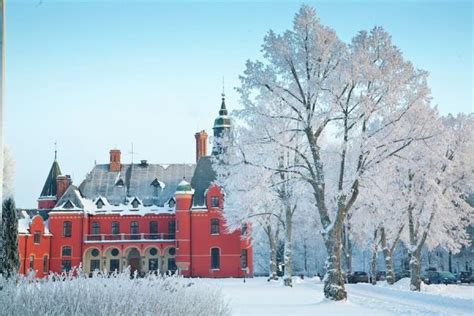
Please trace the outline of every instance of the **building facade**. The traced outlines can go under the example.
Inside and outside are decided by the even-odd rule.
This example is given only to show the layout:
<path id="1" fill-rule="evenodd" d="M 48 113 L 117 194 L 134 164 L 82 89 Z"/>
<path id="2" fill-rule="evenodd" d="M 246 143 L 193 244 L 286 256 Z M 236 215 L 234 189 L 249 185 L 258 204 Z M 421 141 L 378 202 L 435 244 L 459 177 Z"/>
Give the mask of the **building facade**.
<path id="1" fill-rule="evenodd" d="M 70 177 L 62 174 L 56 156 L 38 201 L 38 215 L 30 216 L 25 213 L 19 224 L 19 247 L 21 263 L 20 272 L 25 274 L 34 269 L 38 278 L 53 272 L 67 271 L 81 265 L 85 272 L 102 271 L 122 271 L 129 266 L 132 272 L 177 272 L 185 276 L 196 277 L 240 277 L 251 276 L 253 272 L 253 257 L 248 226 L 244 222 L 242 228 L 232 232 L 227 231 L 223 214 L 223 203 L 224 195 L 220 187 L 215 184 L 216 175 L 212 167 L 213 158 L 207 155 L 208 135 L 204 130 L 195 134 L 196 144 L 196 164 L 151 164 L 144 160 L 139 163 L 123 164 L 120 150 L 110 149 L 109 164 L 96 164 L 79 186 L 73 185 Z M 221 151 L 217 139 L 231 126 L 223 96 L 219 115 L 214 124 L 215 143 L 212 150 L 213 156 Z"/>

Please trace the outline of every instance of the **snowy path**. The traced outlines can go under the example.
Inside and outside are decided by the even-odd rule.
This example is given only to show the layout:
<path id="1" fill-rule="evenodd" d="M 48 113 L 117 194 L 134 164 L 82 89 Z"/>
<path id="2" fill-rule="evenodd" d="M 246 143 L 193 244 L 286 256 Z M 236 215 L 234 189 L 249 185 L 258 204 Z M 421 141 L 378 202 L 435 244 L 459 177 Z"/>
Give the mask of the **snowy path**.
<path id="1" fill-rule="evenodd" d="M 432 294 L 404 291 L 383 287 L 377 287 L 367 284 L 357 284 L 355 285 L 348 285 L 349 300 L 365 306 L 369 306 L 373 308 L 382 308 L 399 315 L 474 315 L 474 300 L 458 298 L 446 297 Z"/>
<path id="2" fill-rule="evenodd" d="M 305 280 L 296 283 L 293 288 L 284 287 L 278 282 L 267 282 L 265 278 L 255 278 L 243 283 L 241 279 L 211 279 L 205 280 L 222 288 L 223 293 L 229 300 L 234 315 L 299 315 L 361 315 L 365 316 L 374 315 L 474 315 L 474 287 L 465 287 L 459 286 L 455 289 L 459 291 L 460 297 L 449 297 L 452 293 L 416 293 L 394 287 L 373 286 L 368 284 L 356 284 L 346 286 L 350 297 L 344 302 L 333 302 L 326 300 L 323 296 L 323 285 L 312 280 Z"/>

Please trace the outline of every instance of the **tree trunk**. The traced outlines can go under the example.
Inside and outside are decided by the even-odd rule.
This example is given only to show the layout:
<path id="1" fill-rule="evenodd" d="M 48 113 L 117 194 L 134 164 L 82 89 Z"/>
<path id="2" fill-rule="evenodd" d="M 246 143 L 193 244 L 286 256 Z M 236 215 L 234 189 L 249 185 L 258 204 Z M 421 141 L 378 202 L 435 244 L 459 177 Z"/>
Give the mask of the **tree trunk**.
<path id="1" fill-rule="evenodd" d="M 349 221 L 346 226 L 345 224 L 343 243 L 344 245 L 344 254 L 347 272 L 347 276 L 348 275 L 352 274 L 352 245 L 350 237 L 350 234 L 351 226 Z"/>
<path id="2" fill-rule="evenodd" d="M 307 241 L 305 237 L 303 240 L 304 256 L 304 271 L 306 276 L 308 275 L 308 271 L 307 248 Z"/>
<path id="3" fill-rule="evenodd" d="M 292 279 L 293 275 L 292 264 L 292 211 L 291 207 L 287 204 L 285 211 L 286 226 L 285 227 L 285 238 L 284 253 L 285 271 L 284 284 L 287 286 L 292 286 Z"/>
<path id="4" fill-rule="evenodd" d="M 371 283 L 374 285 L 376 285 L 377 265 L 377 257 L 378 247 L 378 243 L 377 236 L 378 230 L 377 228 L 374 232 L 373 248 L 373 252 L 371 262 Z"/>
<path id="5" fill-rule="evenodd" d="M 271 225 L 267 225 L 267 226 L 264 230 L 266 233 L 269 240 L 270 250 L 270 273 L 269 280 L 276 280 L 278 279 L 277 272 L 277 244 L 276 240 L 277 238 L 276 236 L 273 232 Z"/>
<path id="6" fill-rule="evenodd" d="M 395 282 L 395 275 L 394 271 L 393 264 L 392 250 L 388 246 L 384 227 L 381 227 L 380 232 L 381 230 L 381 239 L 382 247 L 384 258 L 386 269 L 386 280 L 388 284 L 393 285 Z"/>
<path id="7" fill-rule="evenodd" d="M 341 261 L 340 263 L 341 255 L 341 237 L 342 223 L 336 224 L 328 233 L 325 239 L 325 243 L 328 253 L 328 257 L 326 261 L 326 273 L 324 279 L 324 291 L 325 297 L 334 300 L 343 300 L 347 298 L 347 292 L 345 291 L 344 280 L 341 271 Z"/>
<path id="8" fill-rule="evenodd" d="M 420 279 L 421 263 L 420 261 L 421 257 L 421 251 L 422 250 L 418 249 L 417 250 L 410 254 L 410 290 L 415 291 L 420 291 L 421 287 L 421 277 Z"/>

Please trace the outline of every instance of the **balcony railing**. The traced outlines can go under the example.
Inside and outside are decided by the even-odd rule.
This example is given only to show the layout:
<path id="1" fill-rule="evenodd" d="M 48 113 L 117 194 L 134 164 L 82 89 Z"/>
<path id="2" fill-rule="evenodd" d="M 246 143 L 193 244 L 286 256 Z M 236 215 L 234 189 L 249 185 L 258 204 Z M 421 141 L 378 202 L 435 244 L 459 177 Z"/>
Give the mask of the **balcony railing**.
<path id="1" fill-rule="evenodd" d="M 175 234 L 156 233 L 152 234 L 138 233 L 140 234 L 91 234 L 85 235 L 85 242 L 105 242 L 126 241 L 175 241 Z"/>

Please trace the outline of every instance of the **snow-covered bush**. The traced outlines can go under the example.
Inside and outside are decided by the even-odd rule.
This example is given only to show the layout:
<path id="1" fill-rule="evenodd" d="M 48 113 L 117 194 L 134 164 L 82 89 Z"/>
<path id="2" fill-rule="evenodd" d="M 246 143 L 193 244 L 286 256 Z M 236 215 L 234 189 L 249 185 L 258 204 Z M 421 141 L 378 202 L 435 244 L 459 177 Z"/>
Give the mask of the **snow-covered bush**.
<path id="1" fill-rule="evenodd" d="M 108 275 L 95 274 L 89 278 L 81 270 L 77 270 L 73 273 L 59 275 L 54 273 L 43 279 L 35 279 L 32 275 L 25 277 L 11 278 L 7 280 L 0 278 L 0 314 L 5 315 L 167 315 L 230 315 L 228 304 L 218 288 L 209 285 L 200 280 L 183 278 L 176 276 L 163 276 L 148 275 L 143 278 L 130 278 L 130 273 L 125 272 Z"/>

